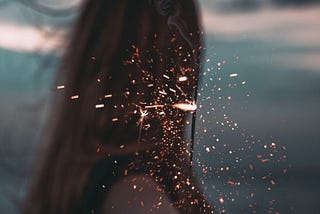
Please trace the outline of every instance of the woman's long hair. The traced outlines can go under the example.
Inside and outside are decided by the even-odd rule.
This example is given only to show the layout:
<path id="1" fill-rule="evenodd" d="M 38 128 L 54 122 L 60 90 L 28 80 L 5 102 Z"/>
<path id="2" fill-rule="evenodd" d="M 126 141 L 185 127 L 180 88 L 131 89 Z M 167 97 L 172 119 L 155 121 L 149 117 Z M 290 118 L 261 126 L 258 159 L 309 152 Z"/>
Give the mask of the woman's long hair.
<path id="1" fill-rule="evenodd" d="M 192 103 L 197 82 L 201 44 L 201 35 L 195 6 L 193 0 L 184 0 L 174 7 L 174 16 L 168 17 L 172 11 L 164 14 L 157 7 L 158 0 L 151 3 L 147 0 L 118 0 L 114 1 L 98 0 L 86 0 L 74 31 L 68 48 L 63 58 L 61 68 L 57 78 L 57 94 L 51 120 L 50 133 L 46 137 L 46 150 L 39 164 L 39 174 L 30 192 L 25 209 L 25 213 L 84 213 L 87 192 L 92 182 L 92 174 L 97 165 L 113 158 L 126 159 L 123 176 L 133 168 L 143 168 L 145 173 L 156 178 L 163 186 L 178 209 L 183 210 L 186 203 L 197 204 L 204 209 L 204 200 L 199 191 L 186 187 L 176 188 L 178 184 L 188 186 L 193 182 L 192 176 L 188 170 L 188 152 L 183 137 L 186 120 L 186 114 L 178 104 Z M 185 174 L 180 183 L 170 182 L 174 170 L 178 170 Z M 131 167 L 127 165 L 135 164 L 138 158 L 141 166 Z M 189 194 L 184 201 L 183 194 Z M 185 26 L 178 27 L 179 22 Z M 112 172 L 108 172 L 108 176 L 112 176 Z"/>

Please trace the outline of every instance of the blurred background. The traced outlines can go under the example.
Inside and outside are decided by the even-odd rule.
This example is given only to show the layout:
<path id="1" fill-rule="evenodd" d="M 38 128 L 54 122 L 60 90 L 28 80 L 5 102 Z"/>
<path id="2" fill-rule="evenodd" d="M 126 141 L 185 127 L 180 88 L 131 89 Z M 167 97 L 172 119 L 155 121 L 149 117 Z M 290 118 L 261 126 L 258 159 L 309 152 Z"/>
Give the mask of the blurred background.
<path id="1" fill-rule="evenodd" d="M 197 143 L 195 147 L 195 170 L 205 192 L 219 213 L 319 213 L 320 173 L 320 128 L 319 124 L 320 92 L 320 0 L 198 0 L 205 37 L 205 45 L 206 51 L 199 94 L 197 129 Z M 59 0 L 0 0 L 0 205 L 0 213 L 20 213 L 19 207 L 24 197 L 27 185 L 33 174 L 32 160 L 37 156 L 36 150 L 41 144 L 40 139 L 50 107 L 51 98 L 55 92 L 54 77 L 71 28 L 77 16 L 80 0 L 67 1 Z"/>

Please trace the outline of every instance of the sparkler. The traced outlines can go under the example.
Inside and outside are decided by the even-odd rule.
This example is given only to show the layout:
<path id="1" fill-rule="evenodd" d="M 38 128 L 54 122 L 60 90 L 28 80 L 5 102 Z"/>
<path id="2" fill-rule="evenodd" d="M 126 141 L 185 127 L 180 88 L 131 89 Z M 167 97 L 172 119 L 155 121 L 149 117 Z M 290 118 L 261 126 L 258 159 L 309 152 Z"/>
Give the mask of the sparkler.
<path id="1" fill-rule="evenodd" d="M 141 138 L 142 132 L 144 125 L 144 121 L 146 117 L 151 113 L 147 111 L 149 110 L 148 109 L 160 109 L 165 107 L 166 106 L 170 106 L 174 108 L 179 109 L 185 112 L 193 112 L 197 109 L 197 105 L 194 103 L 179 103 L 175 104 L 157 105 L 151 105 L 142 107 L 137 105 L 139 112 L 140 117 L 138 122 L 137 123 L 137 124 L 139 128 L 139 133 L 138 142 L 141 142 Z M 165 114 L 164 111 L 160 111 L 157 115 L 161 115 Z M 150 128 L 150 124 L 148 124 L 149 126 Z"/>
<path id="2" fill-rule="evenodd" d="M 223 96 L 224 88 L 218 84 L 213 84 L 212 81 L 220 81 L 223 79 L 216 73 L 212 74 L 214 69 L 209 69 L 202 75 L 213 75 L 205 79 L 211 81 L 203 84 L 206 87 L 212 87 L 212 94 L 206 97 L 200 97 L 206 106 L 212 106 L 205 114 L 200 115 L 199 120 L 202 124 L 207 121 L 214 120 L 214 124 L 222 128 L 213 133 L 207 123 L 200 138 L 210 135 L 212 136 L 211 145 L 202 145 L 206 155 L 216 153 L 216 159 L 227 160 L 233 159 L 237 166 L 228 163 L 228 165 L 221 161 L 221 166 L 215 168 L 204 164 L 199 161 L 200 158 L 193 162 L 193 156 L 195 143 L 195 131 L 196 111 L 202 108 L 202 105 L 197 103 L 198 87 L 194 88 L 191 95 L 189 90 L 187 94 L 183 89 L 188 84 L 190 84 L 189 79 L 184 73 L 179 73 L 174 76 L 170 73 L 162 74 L 161 77 L 156 77 L 146 69 L 142 69 L 140 64 L 137 66 L 141 71 L 142 77 L 138 79 L 135 75 L 131 81 L 132 85 L 143 84 L 147 87 L 146 93 L 151 93 L 152 99 L 147 102 L 142 99 L 139 103 L 132 104 L 137 108 L 132 112 L 127 113 L 138 115 L 137 125 L 138 131 L 138 143 L 141 143 L 144 131 L 149 129 L 154 123 L 148 123 L 148 119 L 153 118 L 159 118 L 162 124 L 159 124 L 166 132 L 161 140 L 171 142 L 179 139 L 170 139 L 171 136 L 176 136 L 178 123 L 170 120 L 172 115 L 176 119 L 180 118 L 181 112 L 192 113 L 191 130 L 191 141 L 189 151 L 183 150 L 190 156 L 190 171 L 194 163 L 197 163 L 203 174 L 214 176 L 220 181 L 225 178 L 225 185 L 235 189 L 227 193 L 215 187 L 219 196 L 214 196 L 218 206 L 223 206 L 236 200 L 234 193 L 238 191 L 239 186 L 247 185 L 251 199 L 255 195 L 251 190 L 249 184 L 241 182 L 237 178 L 233 178 L 226 174 L 232 171 L 239 170 L 242 178 L 250 176 L 255 179 L 254 170 L 260 166 L 257 164 L 271 164 L 275 162 L 274 158 L 279 153 L 278 148 L 274 142 L 270 146 L 266 145 L 264 150 L 274 150 L 266 155 L 254 155 L 259 159 L 258 163 L 251 161 L 245 165 L 244 170 L 239 166 L 244 158 L 249 158 L 243 154 L 241 156 L 241 152 L 253 152 L 253 146 L 260 145 L 256 143 L 249 144 L 254 141 L 253 137 L 247 137 L 246 142 L 247 145 L 237 149 L 224 142 L 223 137 L 217 135 L 229 129 L 235 132 L 240 130 L 240 126 L 225 113 L 223 113 L 222 121 L 218 121 L 217 117 L 213 113 L 218 109 L 224 112 L 231 102 L 233 96 L 227 95 Z M 266 184 L 271 185 L 266 189 L 269 191 L 279 183 L 270 175 L 268 174 L 262 177 Z M 139 55 L 137 52 L 138 48 L 135 47 L 135 52 L 132 57 L 134 57 L 126 63 L 137 65 Z M 243 87 L 247 82 L 242 80 L 237 84 L 226 84 L 231 88 L 238 86 Z M 239 76 L 236 72 L 228 75 L 231 81 L 236 81 Z M 127 98 L 137 94 L 132 91 L 127 91 L 121 94 Z M 103 97 L 109 100 L 118 94 L 106 94 Z M 97 104 L 95 108 L 104 108 L 106 104 Z M 113 122 L 121 121 L 121 117 L 112 119 Z M 217 70 L 220 70 L 225 63 L 220 63 Z M 196 74 L 192 78 L 195 83 L 198 78 Z M 242 131 L 241 138 L 248 136 Z M 213 99 L 217 99 L 215 105 L 211 103 Z M 182 184 L 178 183 L 176 188 L 180 188 Z M 237 192 L 237 197 L 247 197 L 245 196 L 240 196 Z M 206 185 L 205 181 L 201 181 L 203 185 Z M 212 114 L 212 119 L 207 116 Z M 200 92 L 205 91 L 201 87 Z M 205 154 L 199 152 L 199 156 Z M 215 97 L 215 93 L 220 93 L 216 96 Z M 221 102 L 229 102 L 226 104 Z M 173 109 L 178 110 L 177 113 Z M 285 159 L 284 155 L 281 159 Z M 145 94 L 138 95 L 144 96 Z"/>
<path id="3" fill-rule="evenodd" d="M 145 117 L 148 116 L 149 112 L 148 114 L 148 111 L 143 109 L 142 107 L 138 106 L 140 115 L 140 118 L 138 122 L 139 129 L 138 142 L 139 144 L 141 141 L 141 137 L 144 124 Z"/>

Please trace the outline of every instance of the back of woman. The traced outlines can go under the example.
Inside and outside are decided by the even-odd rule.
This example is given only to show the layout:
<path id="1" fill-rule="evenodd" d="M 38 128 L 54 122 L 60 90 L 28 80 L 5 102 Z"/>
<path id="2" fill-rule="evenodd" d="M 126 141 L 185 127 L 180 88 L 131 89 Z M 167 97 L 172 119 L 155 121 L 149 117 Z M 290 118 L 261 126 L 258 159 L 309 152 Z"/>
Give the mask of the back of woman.
<path id="1" fill-rule="evenodd" d="M 115 1 L 95 0 L 86 0 L 70 41 L 69 47 L 64 55 L 56 84 L 64 86 L 55 99 L 56 105 L 50 123 L 50 132 L 45 139 L 47 148 L 42 158 L 38 176 L 31 189 L 24 213 L 114 213 L 112 206 L 122 200 L 125 207 L 128 202 L 128 197 L 119 198 L 119 191 L 124 191 L 127 197 L 131 191 L 139 191 L 138 186 L 148 183 L 149 192 L 141 198 L 156 197 L 162 198 L 154 203 L 150 212 L 159 212 L 161 203 L 166 204 L 168 210 L 175 210 L 181 213 L 214 213 L 199 189 L 192 173 L 190 160 L 192 156 L 190 141 L 185 140 L 185 129 L 192 121 L 188 120 L 188 115 L 195 110 L 195 99 L 201 53 L 201 35 L 196 8 L 193 0 L 119 0 Z M 120 188 L 123 184 L 131 187 L 125 191 Z M 140 206 L 145 207 L 144 200 L 138 200 Z"/>

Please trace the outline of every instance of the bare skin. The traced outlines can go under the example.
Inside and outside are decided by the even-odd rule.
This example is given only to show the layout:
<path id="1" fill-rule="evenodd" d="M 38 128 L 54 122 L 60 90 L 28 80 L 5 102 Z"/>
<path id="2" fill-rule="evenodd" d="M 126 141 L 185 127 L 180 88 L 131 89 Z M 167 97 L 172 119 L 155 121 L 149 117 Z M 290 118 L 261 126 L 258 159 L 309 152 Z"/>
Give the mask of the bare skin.
<path id="1" fill-rule="evenodd" d="M 130 213 L 133 214 L 152 213 L 159 214 L 165 213 L 170 214 L 179 214 L 176 210 L 173 205 L 165 194 L 163 189 L 159 185 L 154 182 L 152 178 L 142 175 L 137 175 L 133 176 L 129 176 L 121 180 L 114 184 L 111 190 L 107 195 L 103 203 L 102 213 L 105 214 L 111 213 L 116 214 Z"/>

